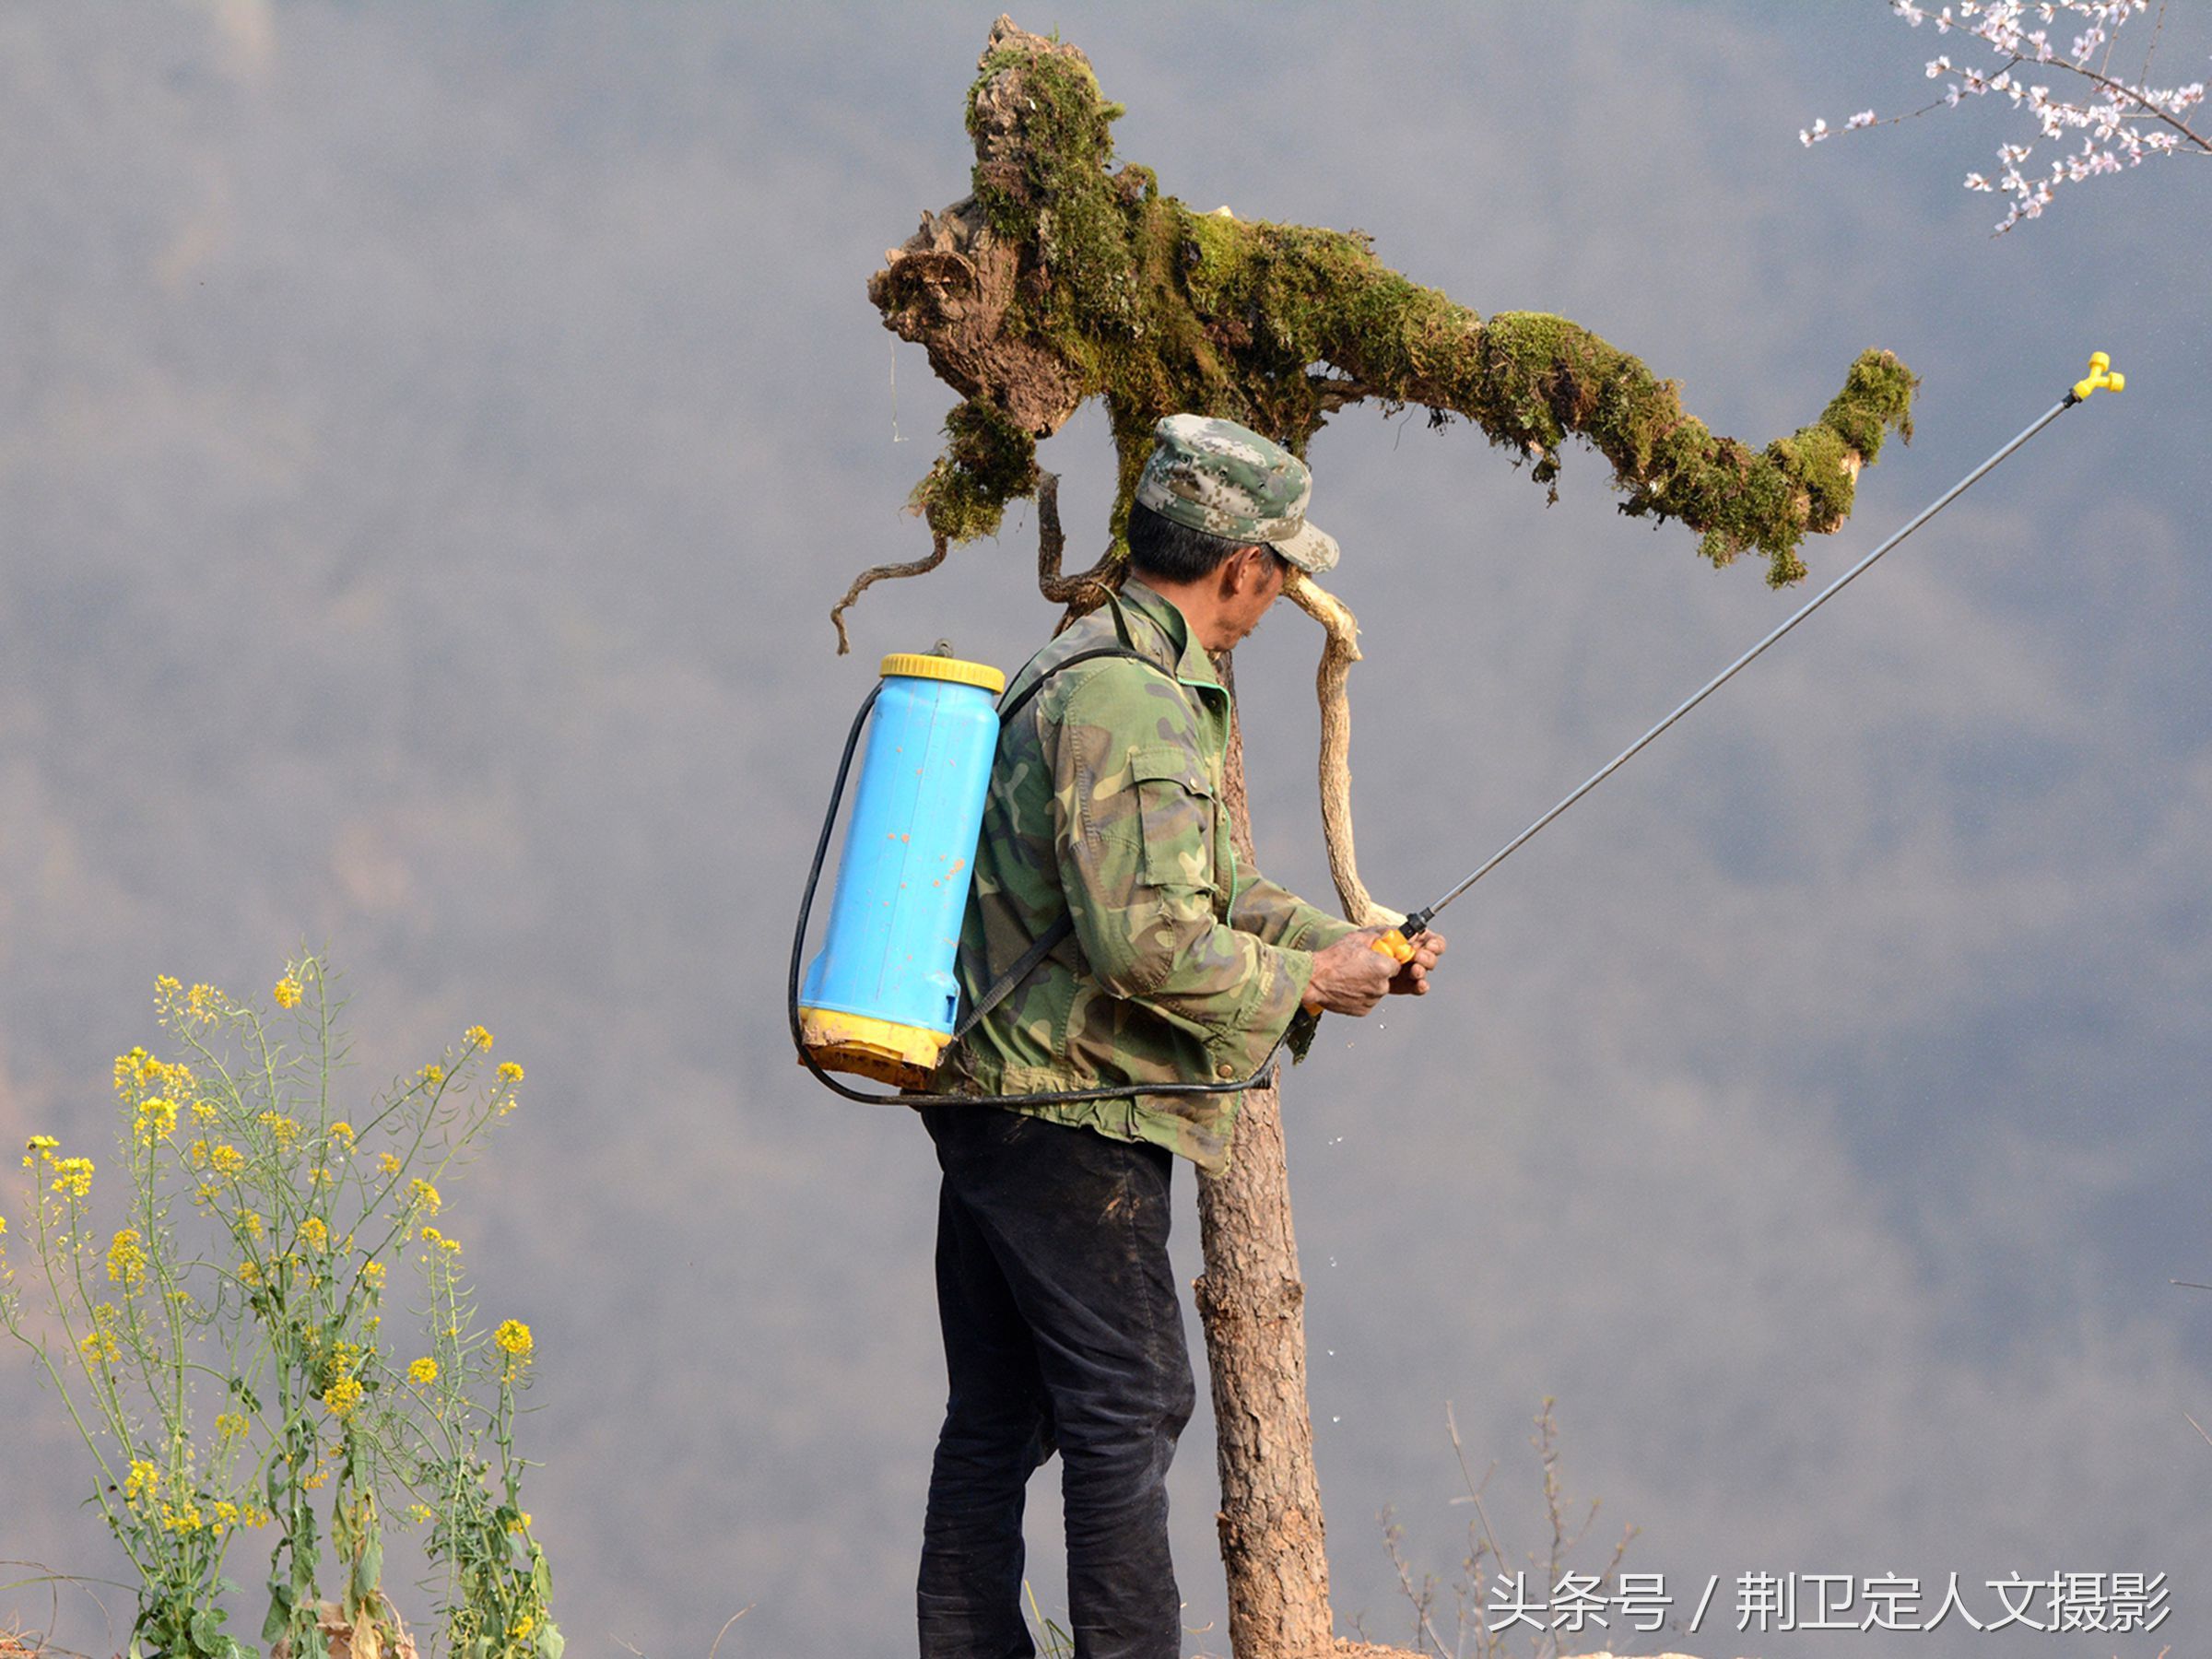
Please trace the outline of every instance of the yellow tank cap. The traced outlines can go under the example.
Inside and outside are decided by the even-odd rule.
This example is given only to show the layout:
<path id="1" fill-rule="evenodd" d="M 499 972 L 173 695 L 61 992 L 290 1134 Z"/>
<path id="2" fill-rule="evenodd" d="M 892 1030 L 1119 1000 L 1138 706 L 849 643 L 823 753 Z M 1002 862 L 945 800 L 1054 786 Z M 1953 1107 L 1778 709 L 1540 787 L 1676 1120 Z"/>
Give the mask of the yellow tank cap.
<path id="1" fill-rule="evenodd" d="M 909 677 L 976 686 L 996 694 L 1003 692 L 1006 682 L 1003 672 L 989 665 L 935 654 L 914 653 L 892 653 L 882 658 L 879 673 L 886 677 Z"/>

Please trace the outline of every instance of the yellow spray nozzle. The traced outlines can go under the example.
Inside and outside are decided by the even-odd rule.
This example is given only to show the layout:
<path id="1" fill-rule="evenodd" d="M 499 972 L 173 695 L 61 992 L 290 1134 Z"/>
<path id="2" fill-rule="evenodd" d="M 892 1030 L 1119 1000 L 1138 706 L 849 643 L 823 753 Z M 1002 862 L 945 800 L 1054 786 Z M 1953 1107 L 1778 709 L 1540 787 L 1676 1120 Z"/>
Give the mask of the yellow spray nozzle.
<path id="1" fill-rule="evenodd" d="M 2094 391 L 2105 389 L 2117 393 L 2124 391 L 2125 379 L 2124 374 L 2110 371 L 2110 359 L 2107 353 L 2100 351 L 2092 354 L 2089 360 L 2090 373 L 2073 386 L 2073 396 L 2077 401 L 2087 399 Z"/>

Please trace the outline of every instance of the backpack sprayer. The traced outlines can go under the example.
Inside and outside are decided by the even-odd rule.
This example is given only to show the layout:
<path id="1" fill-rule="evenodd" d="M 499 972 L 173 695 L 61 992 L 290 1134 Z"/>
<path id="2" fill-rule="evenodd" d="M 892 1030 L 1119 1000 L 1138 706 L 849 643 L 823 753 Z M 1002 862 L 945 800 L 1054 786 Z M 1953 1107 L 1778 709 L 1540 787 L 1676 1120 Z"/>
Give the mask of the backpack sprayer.
<path id="1" fill-rule="evenodd" d="M 994 701 L 1006 681 L 994 667 L 956 660 L 942 644 L 937 654 L 888 655 L 848 734 L 802 898 L 790 960 L 787 1010 L 797 1059 L 820 1083 L 850 1100 L 915 1105 L 971 1101 L 976 1096 L 924 1093 L 942 1053 L 1025 978 L 1071 930 L 1065 920 L 1036 941 L 960 1016 L 960 989 L 953 972 L 998 731 L 1050 676 L 1040 676 L 1001 709 Z M 1436 915 L 1756 658 L 2065 412 L 2101 389 L 2123 392 L 2125 379 L 2100 351 L 2064 397 L 1447 891 L 1375 939 L 1373 949 L 1404 963 Z M 823 947 L 802 982 L 803 948 L 813 902 L 860 735 L 877 708 Z M 1235 1093 L 1262 1083 L 1274 1062 L 1273 1048 L 1250 1077 L 1224 1082 L 1124 1085 L 988 1098 L 1004 1103 L 1035 1104 L 1137 1097 Z M 830 1076 L 835 1070 L 900 1087 L 897 1097 L 858 1092 Z M 1109 647 L 1071 656 L 1049 674 L 1107 654 L 1150 662 L 1126 648 Z"/>
<path id="2" fill-rule="evenodd" d="M 887 655 L 849 730 L 803 894 L 790 959 L 787 1008 L 798 1062 L 832 1091 L 855 1100 L 915 1105 L 972 1100 L 975 1096 L 923 1094 L 944 1049 L 972 1027 L 1072 932 L 1072 917 L 1047 930 L 960 1016 L 960 989 L 953 971 L 998 731 L 1053 675 L 1099 657 L 1125 657 L 1164 674 L 1138 653 L 1117 645 L 1076 653 L 1032 680 L 1001 708 L 994 700 L 1006 683 L 999 669 L 954 658 L 941 641 L 937 653 Z M 813 902 L 864 726 L 869 736 L 823 947 L 802 981 L 803 948 Z M 989 1097 L 996 1101 L 1027 1104 L 1151 1096 L 1234 1093 L 1262 1082 L 1275 1055 L 1273 1048 L 1250 1077 L 1222 1082 L 1101 1086 L 1095 1088 Z M 895 1085 L 903 1092 L 888 1097 L 853 1090 L 830 1075 L 832 1069 Z"/>

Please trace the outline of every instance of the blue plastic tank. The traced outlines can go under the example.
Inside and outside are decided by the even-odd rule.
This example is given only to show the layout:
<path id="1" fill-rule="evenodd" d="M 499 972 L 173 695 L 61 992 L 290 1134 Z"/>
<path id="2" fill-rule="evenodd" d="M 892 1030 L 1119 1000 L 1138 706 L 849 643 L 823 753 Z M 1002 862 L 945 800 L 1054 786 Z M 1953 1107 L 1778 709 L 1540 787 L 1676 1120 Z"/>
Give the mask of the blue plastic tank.
<path id="1" fill-rule="evenodd" d="M 960 993 L 953 971 L 999 728 L 995 704 L 1006 680 L 996 668 L 940 655 L 892 654 L 882 661 L 883 684 L 870 718 L 822 947 L 809 967 L 801 992 L 801 1036 L 818 1065 L 905 1087 L 925 1086 L 955 1026 Z"/>

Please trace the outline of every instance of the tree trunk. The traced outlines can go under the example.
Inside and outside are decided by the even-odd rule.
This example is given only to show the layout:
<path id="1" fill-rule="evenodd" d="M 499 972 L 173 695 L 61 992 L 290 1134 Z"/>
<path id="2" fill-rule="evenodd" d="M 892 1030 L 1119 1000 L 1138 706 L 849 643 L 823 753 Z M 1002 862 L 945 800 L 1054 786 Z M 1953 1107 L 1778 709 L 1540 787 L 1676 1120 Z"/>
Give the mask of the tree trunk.
<path id="1" fill-rule="evenodd" d="M 1194 1287 L 1209 1359 L 1222 1499 L 1218 1519 L 1229 1594 L 1229 1632 L 1235 1659 L 1281 1659 L 1326 1653 L 1334 1644 L 1322 1510 L 1312 1456 L 1312 1434 L 1306 1386 L 1306 1336 L 1277 1087 L 1272 1084 L 1246 1092 L 1235 1129 L 1231 1166 L 1222 1177 L 1199 1179 L 1199 1211 L 1205 1273 Z M 1240 732 L 1232 718 L 1224 783 L 1238 856 L 1254 865 Z M 1234 687 L 1227 655 L 1216 660 L 1223 680 Z"/>

